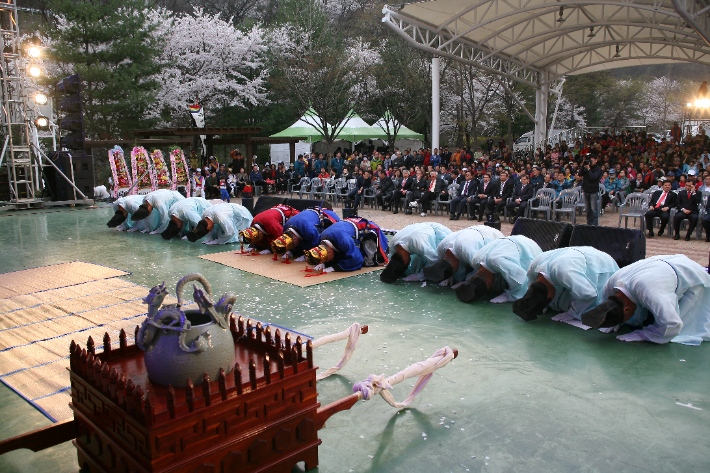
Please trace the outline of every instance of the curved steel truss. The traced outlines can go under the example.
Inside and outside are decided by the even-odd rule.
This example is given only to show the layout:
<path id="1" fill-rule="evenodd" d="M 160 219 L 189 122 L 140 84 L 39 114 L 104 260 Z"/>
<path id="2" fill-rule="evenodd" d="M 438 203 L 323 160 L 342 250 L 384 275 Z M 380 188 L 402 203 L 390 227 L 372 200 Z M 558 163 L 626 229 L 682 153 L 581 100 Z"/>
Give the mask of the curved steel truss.
<path id="1" fill-rule="evenodd" d="M 383 21 L 411 43 L 434 54 L 451 58 L 538 87 L 543 82 L 542 71 L 548 72 L 550 82 L 563 76 L 627 66 L 676 62 L 691 62 L 710 65 L 710 50 L 704 36 L 710 37 L 707 0 L 554 1 L 550 0 L 483 0 L 471 2 L 452 0 L 436 0 L 404 5 L 399 9 L 385 6 Z M 676 10 L 674 3 L 684 6 L 685 14 Z M 692 25 L 685 17 L 692 18 Z"/>

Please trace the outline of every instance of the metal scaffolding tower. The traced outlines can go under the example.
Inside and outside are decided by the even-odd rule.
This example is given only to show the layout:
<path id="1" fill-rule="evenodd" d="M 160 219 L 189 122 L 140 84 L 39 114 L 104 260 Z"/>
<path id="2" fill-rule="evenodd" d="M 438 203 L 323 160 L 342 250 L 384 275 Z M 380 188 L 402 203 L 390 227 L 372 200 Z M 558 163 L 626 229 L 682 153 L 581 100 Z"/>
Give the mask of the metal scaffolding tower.
<path id="1" fill-rule="evenodd" d="M 0 32 L 2 43 L 2 60 L 0 60 L 0 77 L 2 97 L 2 109 L 0 116 L 4 140 L 0 163 L 5 161 L 10 189 L 10 202 L 20 207 L 28 207 L 41 201 L 35 195 L 42 187 L 41 173 L 41 162 L 31 150 L 29 113 L 27 99 L 23 89 L 24 74 L 19 39 L 17 8 L 15 0 L 0 1 Z"/>

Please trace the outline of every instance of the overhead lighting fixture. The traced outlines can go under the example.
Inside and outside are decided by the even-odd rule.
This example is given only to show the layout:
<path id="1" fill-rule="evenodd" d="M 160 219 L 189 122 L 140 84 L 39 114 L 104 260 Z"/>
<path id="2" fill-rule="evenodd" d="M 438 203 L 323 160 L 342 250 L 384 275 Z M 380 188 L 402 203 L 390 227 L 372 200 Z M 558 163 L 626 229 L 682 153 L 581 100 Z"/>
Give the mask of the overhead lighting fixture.
<path id="1" fill-rule="evenodd" d="M 563 13 L 564 15 L 564 6 L 561 6 L 559 10 L 559 17 L 557 20 L 557 22 L 561 23 L 564 22 Z"/>
<path id="2" fill-rule="evenodd" d="M 40 77 L 40 76 L 42 72 L 40 68 L 38 66 L 34 65 L 32 67 L 31 65 L 28 71 L 30 75 L 31 76 L 35 78 Z"/>
<path id="3" fill-rule="evenodd" d="M 592 26 L 591 25 L 589 34 L 587 36 L 588 38 L 592 38 L 596 36 L 594 32 L 594 27 Z"/>
<path id="4" fill-rule="evenodd" d="M 32 46 L 28 47 L 27 52 L 28 56 L 32 58 L 37 58 L 40 56 L 41 52 L 40 48 L 36 46 Z"/>
<path id="5" fill-rule="evenodd" d="M 616 48 L 616 54 L 612 57 L 615 58 L 621 58 L 620 51 L 620 47 L 617 43 Z"/>
<path id="6" fill-rule="evenodd" d="M 35 120 L 35 124 L 37 128 L 45 130 L 49 128 L 49 119 L 45 116 L 38 116 Z"/>
<path id="7" fill-rule="evenodd" d="M 48 100 L 48 98 L 45 94 L 41 93 L 37 93 L 34 97 L 35 102 L 39 105 L 43 105 L 47 104 Z"/>

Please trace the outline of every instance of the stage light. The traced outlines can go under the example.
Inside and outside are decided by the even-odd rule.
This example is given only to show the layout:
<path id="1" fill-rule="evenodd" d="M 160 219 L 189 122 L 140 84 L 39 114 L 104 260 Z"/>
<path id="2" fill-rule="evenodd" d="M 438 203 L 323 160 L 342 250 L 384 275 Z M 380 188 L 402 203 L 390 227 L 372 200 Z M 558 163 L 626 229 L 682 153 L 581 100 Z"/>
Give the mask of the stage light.
<path id="1" fill-rule="evenodd" d="M 31 76 L 36 78 L 40 76 L 42 72 L 40 68 L 38 66 L 34 65 L 32 67 L 31 65 L 28 71 Z"/>
<path id="2" fill-rule="evenodd" d="M 32 46 L 28 47 L 27 52 L 28 56 L 32 58 L 37 58 L 40 56 L 41 52 L 40 48 L 36 46 Z"/>
<path id="3" fill-rule="evenodd" d="M 686 105 L 688 106 L 686 107 L 692 107 L 693 105 L 693 103 L 692 102 L 688 102 Z"/>
<path id="4" fill-rule="evenodd" d="M 40 105 L 44 105 L 48 103 L 48 98 L 45 94 L 41 93 L 37 93 L 34 97 L 35 102 Z"/>
<path id="5" fill-rule="evenodd" d="M 710 99 L 705 98 L 703 99 L 697 99 L 694 103 L 695 107 L 703 108 L 707 108 L 710 107 Z"/>
<path id="6" fill-rule="evenodd" d="M 49 119 L 44 116 L 40 116 L 35 119 L 35 125 L 40 129 L 45 129 L 45 130 L 49 128 Z"/>

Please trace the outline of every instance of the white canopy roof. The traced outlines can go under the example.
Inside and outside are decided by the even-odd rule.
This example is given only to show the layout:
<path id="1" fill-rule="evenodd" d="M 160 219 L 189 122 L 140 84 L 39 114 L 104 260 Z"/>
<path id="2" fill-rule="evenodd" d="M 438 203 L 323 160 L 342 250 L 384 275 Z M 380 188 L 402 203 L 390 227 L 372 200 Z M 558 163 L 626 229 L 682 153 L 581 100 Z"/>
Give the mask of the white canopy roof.
<path id="1" fill-rule="evenodd" d="M 451 58 L 535 86 L 565 76 L 628 66 L 682 62 L 691 62 L 710 65 L 710 48 L 704 39 L 709 7 L 699 4 L 699 0 L 613 0 L 608 1 L 502 0 L 435 0 L 385 8 L 383 21 L 411 43 L 434 54 Z M 681 4 L 688 11 L 677 10 L 674 3 Z"/>

